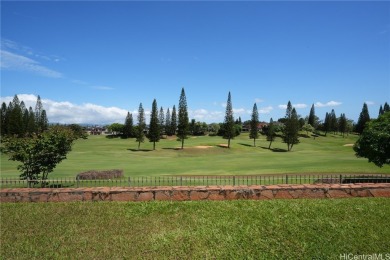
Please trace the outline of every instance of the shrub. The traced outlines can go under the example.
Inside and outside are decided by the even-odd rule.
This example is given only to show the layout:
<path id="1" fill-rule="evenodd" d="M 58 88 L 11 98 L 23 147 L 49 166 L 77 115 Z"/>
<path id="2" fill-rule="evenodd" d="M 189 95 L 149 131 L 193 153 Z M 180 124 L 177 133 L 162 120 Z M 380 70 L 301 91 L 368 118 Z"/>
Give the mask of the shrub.
<path id="1" fill-rule="evenodd" d="M 84 180 L 103 179 L 107 179 L 122 178 L 123 176 L 123 170 L 113 169 L 114 170 L 109 170 L 99 171 L 93 170 L 77 174 L 76 179 L 80 180 Z"/>

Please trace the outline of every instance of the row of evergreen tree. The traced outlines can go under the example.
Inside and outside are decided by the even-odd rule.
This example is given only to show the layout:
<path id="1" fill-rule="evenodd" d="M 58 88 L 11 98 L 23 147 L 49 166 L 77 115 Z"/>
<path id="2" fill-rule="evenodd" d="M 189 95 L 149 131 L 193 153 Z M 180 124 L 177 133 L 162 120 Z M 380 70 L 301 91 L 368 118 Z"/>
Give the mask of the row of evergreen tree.
<path id="1" fill-rule="evenodd" d="M 31 105 L 28 109 L 25 105 L 24 101 L 20 101 L 17 95 L 15 95 L 12 101 L 7 105 L 4 101 L 1 106 L 0 119 L 0 130 L 2 136 L 6 135 L 15 136 L 19 137 L 30 136 L 34 134 L 40 133 L 48 129 L 48 120 L 46 112 L 43 108 L 42 102 L 39 94 L 37 100 L 34 111 Z"/>

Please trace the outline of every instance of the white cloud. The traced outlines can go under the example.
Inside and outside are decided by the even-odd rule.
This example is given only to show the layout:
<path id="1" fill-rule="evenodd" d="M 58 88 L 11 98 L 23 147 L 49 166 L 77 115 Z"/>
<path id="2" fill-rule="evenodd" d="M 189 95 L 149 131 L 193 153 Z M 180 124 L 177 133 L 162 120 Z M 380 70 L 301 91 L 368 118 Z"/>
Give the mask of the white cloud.
<path id="1" fill-rule="evenodd" d="M 269 114 L 273 109 L 273 107 L 271 106 L 267 106 L 269 107 L 264 107 L 259 109 L 258 112 L 261 114 Z"/>
<path id="2" fill-rule="evenodd" d="M 223 119 L 224 113 L 221 111 L 209 111 L 205 109 L 199 109 L 195 110 L 189 110 L 189 115 L 190 119 L 196 119 L 197 121 L 210 122 L 219 122 L 223 121 Z"/>
<path id="3" fill-rule="evenodd" d="M 66 124 L 75 123 L 108 124 L 116 122 L 123 123 L 128 111 L 117 107 L 106 107 L 90 103 L 80 104 L 74 104 L 70 102 L 60 102 L 47 99 L 42 99 L 43 108 L 46 110 L 50 123 L 62 123 Z M 25 102 L 26 107 L 30 106 L 34 109 L 36 104 L 37 96 L 30 94 L 19 94 L 18 96 L 19 100 Z M 14 97 L 0 97 L 1 104 L 3 102 L 9 103 Z M 144 112 L 146 115 L 150 114 L 149 110 Z"/>
<path id="4" fill-rule="evenodd" d="M 260 98 L 255 98 L 255 102 L 257 103 L 261 103 L 265 101 L 264 100 Z"/>
<path id="5" fill-rule="evenodd" d="M 326 103 L 317 102 L 314 104 L 316 108 L 317 107 L 331 107 L 338 106 L 342 104 L 342 102 L 332 101 L 330 101 Z"/>
<path id="6" fill-rule="evenodd" d="M 292 107 L 298 109 L 306 108 L 307 106 L 306 104 L 302 104 L 298 103 L 299 104 L 292 104 Z M 287 109 L 287 105 L 278 105 L 278 108 L 281 109 Z"/>
<path id="7" fill-rule="evenodd" d="M 1 50 L 0 53 L 1 58 L 0 65 L 0 69 L 6 69 L 20 71 L 25 71 L 37 74 L 43 76 L 53 78 L 62 78 L 62 73 L 52 70 L 41 65 L 36 61 L 24 56 L 12 53 L 7 51 Z"/>

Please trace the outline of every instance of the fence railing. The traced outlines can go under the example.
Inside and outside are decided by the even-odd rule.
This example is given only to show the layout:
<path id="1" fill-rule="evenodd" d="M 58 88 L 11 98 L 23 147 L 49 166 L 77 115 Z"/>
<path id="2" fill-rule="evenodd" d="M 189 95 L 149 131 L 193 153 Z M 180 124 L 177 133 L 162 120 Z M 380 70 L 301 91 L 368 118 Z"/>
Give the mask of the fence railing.
<path id="1" fill-rule="evenodd" d="M 144 176 L 129 177 L 110 179 L 100 179 L 84 180 L 73 178 L 61 178 L 42 180 L 22 180 L 15 178 L 0 178 L 0 188 L 23 188 L 30 187 L 63 188 L 70 187 L 74 188 L 83 187 L 100 187 L 104 186 L 113 187 L 144 187 L 149 186 L 153 187 L 164 186 L 212 186 L 216 185 L 223 186 L 229 185 L 233 186 L 246 185 L 267 185 L 290 184 L 332 184 L 355 183 L 390 183 L 390 175 L 382 174 L 290 174 L 277 174 L 273 175 L 254 175 L 236 176 L 232 175 L 210 176 Z"/>

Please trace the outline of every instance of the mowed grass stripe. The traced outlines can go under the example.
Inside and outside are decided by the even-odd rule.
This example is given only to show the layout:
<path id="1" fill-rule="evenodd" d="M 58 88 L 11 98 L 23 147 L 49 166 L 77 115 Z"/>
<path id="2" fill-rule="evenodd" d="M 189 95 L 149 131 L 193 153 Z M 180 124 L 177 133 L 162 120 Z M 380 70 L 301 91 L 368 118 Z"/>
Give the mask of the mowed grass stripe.
<path id="1" fill-rule="evenodd" d="M 352 198 L 354 199 L 243 201 L 155 202 L 139 203 L 105 202 L 91 203 L 87 202 L 71 203 L 9 203 L 0 205 L 1 259 L 8 259 L 238 259 L 339 259 L 340 254 L 381 254 L 389 253 L 390 243 L 390 200 L 383 198 Z"/>
<path id="2" fill-rule="evenodd" d="M 254 141 L 248 138 L 248 134 L 243 134 L 232 141 L 232 149 L 227 149 L 219 146 L 228 142 L 220 137 L 212 137 L 206 136 L 190 138 L 185 141 L 185 150 L 175 149 L 181 145 L 173 138 L 163 139 L 156 144 L 157 150 L 152 151 L 152 143 L 146 142 L 141 145 L 141 150 L 137 151 L 137 142 L 133 139 L 109 138 L 102 136 L 91 136 L 86 140 L 77 140 L 67 159 L 60 163 L 49 177 L 53 178 L 66 177 L 74 177 L 81 172 L 91 170 L 124 169 L 124 176 L 151 176 L 174 175 L 236 175 L 259 174 L 290 173 L 390 173 L 390 166 L 379 168 L 367 162 L 366 158 L 356 158 L 351 145 L 358 139 L 354 134 L 344 138 L 338 135 L 330 134 L 326 137 L 308 138 L 300 138 L 301 143 L 294 146 L 292 152 L 285 152 L 286 146 L 279 137 L 272 145 L 273 150 L 268 150 L 268 143 L 263 135 L 257 142 L 258 147 L 252 147 Z M 18 163 L 9 161 L 6 155 L 1 154 L 1 177 L 17 177 L 19 174 L 16 168 Z M 196 148 L 199 146 L 213 146 L 209 148 Z"/>

